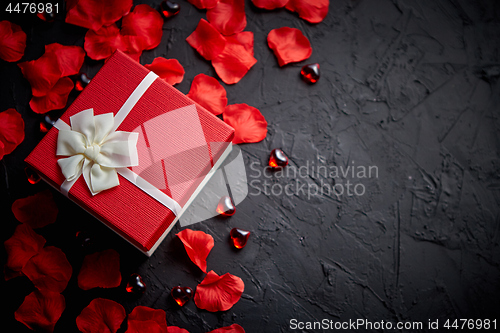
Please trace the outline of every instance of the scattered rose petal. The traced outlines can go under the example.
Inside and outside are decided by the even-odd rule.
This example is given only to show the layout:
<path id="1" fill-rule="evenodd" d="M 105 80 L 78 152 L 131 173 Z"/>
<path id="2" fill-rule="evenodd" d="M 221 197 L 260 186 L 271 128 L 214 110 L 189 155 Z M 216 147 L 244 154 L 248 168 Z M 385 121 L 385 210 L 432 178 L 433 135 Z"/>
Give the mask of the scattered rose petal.
<path id="1" fill-rule="evenodd" d="M 19 222 L 24 223 L 35 229 L 40 228 L 55 222 L 58 213 L 58 209 L 53 199 L 51 191 L 47 189 L 32 196 L 16 200 L 12 206 L 12 211 L 14 215 Z"/>
<path id="2" fill-rule="evenodd" d="M 126 312 L 123 306 L 115 301 L 101 298 L 93 299 L 88 306 L 84 308 L 80 314 L 76 319 L 76 323 L 79 330 L 84 333 L 115 333 L 120 327 L 126 316 Z"/>
<path id="3" fill-rule="evenodd" d="M 182 242 L 190 259 L 204 272 L 206 273 L 207 264 L 206 259 L 214 245 L 214 240 L 212 236 L 207 234 L 202 231 L 194 231 L 190 229 L 185 229 L 180 232 L 176 234 Z"/>
<path id="4" fill-rule="evenodd" d="M 0 21 L 0 59 L 10 62 L 15 62 L 19 60 L 23 57 L 26 45 L 26 35 L 19 25 L 12 23 L 8 21 Z"/>
<path id="5" fill-rule="evenodd" d="M 326 16 L 328 12 L 329 4 L 329 0 L 313 0 L 315 1 L 307 0 L 290 0 L 286 5 L 286 9 L 298 13 L 299 17 L 311 23 L 318 23 L 322 21 Z"/>
<path id="6" fill-rule="evenodd" d="M 44 57 L 55 57 L 62 77 L 67 76 L 74 75 L 78 74 L 84 61 L 85 55 L 85 51 L 81 47 L 77 46 L 65 46 L 57 43 L 53 43 L 45 46 L 45 52 Z"/>
<path id="7" fill-rule="evenodd" d="M 269 10 L 280 8 L 284 7 L 290 0 L 252 0 L 252 2 L 256 7 Z"/>
<path id="8" fill-rule="evenodd" d="M 7 268 L 16 272 L 20 272 L 27 262 L 42 249 L 46 241 L 43 236 L 36 234 L 29 225 L 22 224 L 17 226 L 15 232 L 9 239 L 4 242 L 7 254 Z"/>
<path id="9" fill-rule="evenodd" d="M 214 271 L 210 271 L 201 283 L 197 286 L 194 299 L 198 308 L 207 310 L 211 312 L 221 311 L 225 311 L 231 308 L 234 304 L 238 302 L 244 290 L 244 283 L 240 278 L 229 273 L 219 276 Z"/>
<path id="10" fill-rule="evenodd" d="M 245 48 L 245 47 L 238 43 L 232 42 L 228 40 L 226 43 L 226 47 L 222 53 L 212 61 L 212 65 L 223 82 L 227 84 L 234 84 L 240 81 L 257 61 Z"/>
<path id="11" fill-rule="evenodd" d="M 224 49 L 226 44 L 226 40 L 210 23 L 203 19 L 200 19 L 196 29 L 191 35 L 186 38 L 186 41 L 195 49 L 207 60 L 211 60 L 218 56 Z"/>
<path id="12" fill-rule="evenodd" d="M 267 39 L 269 46 L 273 51 L 278 60 L 279 65 L 282 66 L 292 62 L 298 62 L 309 58 L 312 53 L 312 49 L 309 40 L 304 36 L 300 30 L 288 27 L 281 27 L 283 28 L 274 29 L 269 32 Z"/>
<path id="13" fill-rule="evenodd" d="M 64 108 L 67 102 L 69 95 L 72 90 L 74 86 L 73 81 L 67 77 L 63 77 L 58 81 L 46 95 L 39 97 L 33 96 L 29 104 L 31 108 L 35 113 L 42 114 L 46 113 L 52 110 L 56 110 Z"/>
<path id="14" fill-rule="evenodd" d="M 146 65 L 143 66 L 156 73 L 159 77 L 163 79 L 168 83 L 172 85 L 182 82 L 185 72 L 183 67 L 178 60 L 174 59 L 166 59 L 162 57 L 158 57 L 153 60 L 152 64 Z"/>
<path id="15" fill-rule="evenodd" d="M 168 333 L 167 329 L 166 314 L 164 310 L 160 309 L 153 309 L 148 307 L 142 306 L 136 306 L 128 316 L 127 322 L 128 326 L 126 333 L 140 333 L 144 332 L 153 333 Z"/>
<path id="16" fill-rule="evenodd" d="M 167 333 L 190 333 L 186 329 L 180 328 L 176 326 L 168 326 L 167 329 Z"/>
<path id="17" fill-rule="evenodd" d="M 15 319 L 25 325 L 32 330 L 41 330 L 47 332 L 53 332 L 56 323 L 59 319 L 66 306 L 64 296 L 59 293 L 47 290 L 39 291 L 41 290 L 37 290 L 25 297 L 24 301 L 21 305 L 15 312 Z"/>
<path id="18" fill-rule="evenodd" d="M 87 31 L 85 38 L 85 42 L 84 47 L 87 54 L 91 59 L 98 60 L 105 59 L 112 55 L 117 49 L 124 51 L 126 47 L 119 29 L 116 25 L 117 24 L 113 24 L 108 26 L 104 26 L 97 31 L 91 30 Z"/>
<path id="19" fill-rule="evenodd" d="M 22 271 L 15 271 L 11 269 L 6 266 L 4 266 L 4 275 L 5 281 L 7 281 L 14 278 L 18 277 L 23 276 L 23 275 Z"/>
<path id="20" fill-rule="evenodd" d="M 207 19 L 218 31 L 224 35 L 231 35 L 243 31 L 247 23 L 245 12 L 244 0 L 220 0 L 215 7 L 207 10 Z"/>
<path id="21" fill-rule="evenodd" d="M 220 1 L 218 0 L 188 0 L 188 2 L 192 4 L 198 8 L 199 9 L 209 9 L 215 7 L 215 5 Z"/>
<path id="22" fill-rule="evenodd" d="M 24 122 L 21 115 L 14 109 L 10 108 L 5 111 L 0 112 L 0 160 L 5 156 L 3 155 L 10 154 L 24 139 Z"/>
<path id="23" fill-rule="evenodd" d="M 133 11 L 123 17 L 122 24 L 121 33 L 127 41 L 131 50 L 149 50 L 155 48 L 160 44 L 163 32 L 162 30 L 164 21 L 159 12 L 148 5 L 144 4 L 140 4 L 135 7 Z"/>
<path id="24" fill-rule="evenodd" d="M 43 56 L 38 59 L 24 62 L 18 64 L 24 76 L 29 82 L 31 86 L 33 96 L 43 96 L 47 94 L 61 77 L 61 72 L 56 57 L 47 57 Z"/>
<path id="25" fill-rule="evenodd" d="M 61 293 L 66 287 L 72 275 L 72 266 L 71 266 L 62 250 L 53 246 L 47 246 L 41 250 L 38 254 L 34 256 L 27 262 L 22 271 L 33 283 L 38 290 L 49 290 Z"/>
<path id="26" fill-rule="evenodd" d="M 226 91 L 222 85 L 214 78 L 204 74 L 200 74 L 194 77 L 189 93 L 186 95 L 204 107 L 215 115 L 222 114 L 227 104 L 227 98 Z"/>
<path id="27" fill-rule="evenodd" d="M 242 31 L 244 32 L 237 33 L 233 35 L 229 36 L 226 37 L 227 40 L 234 43 L 238 43 L 244 47 L 246 51 L 250 53 L 253 57 L 254 55 L 254 36 L 253 32 L 249 31 Z"/>
<path id="28" fill-rule="evenodd" d="M 117 287 L 121 284 L 120 262 L 119 253 L 112 249 L 109 249 L 104 251 L 85 256 L 83 263 L 78 276 L 78 285 L 81 289 L 86 290 L 98 287 L 103 288 L 112 288 Z"/>
<path id="29" fill-rule="evenodd" d="M 223 114 L 224 121 L 235 129 L 235 135 L 233 139 L 233 144 L 248 143 L 252 143 L 261 141 L 267 136 L 267 122 L 259 110 L 253 107 L 243 103 L 244 104 L 235 104 L 227 106 Z"/>
<path id="30" fill-rule="evenodd" d="M 245 333 L 245 330 L 240 325 L 236 324 L 232 324 L 232 325 L 224 327 L 219 328 L 209 332 L 207 333 Z"/>
<path id="31" fill-rule="evenodd" d="M 132 0 L 108 0 L 104 1 L 100 0 L 67 0 L 67 13 L 65 19 L 66 23 L 72 24 L 94 30 L 98 30 L 103 26 L 107 26 L 112 24 L 117 21 L 125 15 L 128 14 L 132 6 Z"/>

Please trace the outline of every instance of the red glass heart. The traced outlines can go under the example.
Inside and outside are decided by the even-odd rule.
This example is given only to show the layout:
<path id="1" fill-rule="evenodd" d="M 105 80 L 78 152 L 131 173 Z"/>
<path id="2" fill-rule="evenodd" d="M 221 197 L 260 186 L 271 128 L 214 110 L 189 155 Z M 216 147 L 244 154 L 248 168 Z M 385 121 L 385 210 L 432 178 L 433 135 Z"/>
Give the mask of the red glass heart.
<path id="1" fill-rule="evenodd" d="M 235 207 L 230 197 L 228 196 L 223 196 L 220 200 L 217 206 L 216 210 L 220 215 L 227 216 L 231 216 L 235 214 Z"/>
<path id="2" fill-rule="evenodd" d="M 133 273 L 129 278 L 127 283 L 126 290 L 128 293 L 132 293 L 137 295 L 142 294 L 146 291 L 146 285 L 139 274 Z"/>
<path id="3" fill-rule="evenodd" d="M 237 228 L 233 228 L 230 232 L 231 241 L 232 241 L 234 247 L 238 249 L 241 249 L 246 246 L 249 237 L 251 233 L 250 231 L 245 230 Z"/>
<path id="4" fill-rule="evenodd" d="M 75 83 L 75 90 L 79 91 L 83 91 L 83 90 L 90 82 L 91 81 L 85 73 L 80 73 Z"/>
<path id="5" fill-rule="evenodd" d="M 55 121 L 47 115 L 46 115 L 43 121 L 40 122 L 39 128 L 41 133 L 47 133 L 50 129 L 55 123 Z"/>
<path id="6" fill-rule="evenodd" d="M 320 76 L 320 66 L 317 62 L 313 64 L 309 64 L 302 67 L 301 71 L 301 75 L 304 81 L 305 81 L 312 84 L 316 83 L 319 80 Z"/>
<path id="7" fill-rule="evenodd" d="M 173 288 L 172 287 L 171 294 L 172 297 L 179 306 L 182 306 L 191 299 L 193 295 L 193 290 L 189 287 L 185 287 L 177 286 Z"/>
<path id="8" fill-rule="evenodd" d="M 270 155 L 269 164 L 272 168 L 278 168 L 285 167 L 288 163 L 288 159 L 287 157 L 281 149 L 273 149 Z"/>
<path id="9" fill-rule="evenodd" d="M 162 15 L 166 18 L 169 18 L 178 14 L 180 10 L 180 6 L 179 4 L 172 1 L 170 1 L 166 0 L 168 1 L 163 1 L 161 4 L 161 11 Z"/>
<path id="10" fill-rule="evenodd" d="M 79 246 L 83 249 L 88 249 L 93 243 L 93 241 L 91 235 L 86 231 L 78 231 L 76 234 L 76 239 L 78 246 Z"/>
<path id="11" fill-rule="evenodd" d="M 34 184 L 38 183 L 41 179 L 39 175 L 31 168 L 30 167 L 26 167 L 24 170 L 27 177 L 27 179 L 30 184 Z"/>

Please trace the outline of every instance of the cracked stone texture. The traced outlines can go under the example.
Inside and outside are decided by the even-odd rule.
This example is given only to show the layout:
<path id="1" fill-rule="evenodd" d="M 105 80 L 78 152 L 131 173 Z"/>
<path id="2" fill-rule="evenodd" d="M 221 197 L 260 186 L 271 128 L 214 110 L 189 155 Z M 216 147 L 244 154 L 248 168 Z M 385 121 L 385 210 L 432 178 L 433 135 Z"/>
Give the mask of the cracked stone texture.
<path id="1" fill-rule="evenodd" d="M 168 294 L 175 285 L 195 287 L 205 276 L 190 261 L 175 234 L 181 230 L 178 224 L 149 260 L 63 196 L 54 192 L 61 212 L 56 223 L 36 231 L 47 238 L 47 244 L 61 247 L 74 267 L 74 275 L 64 295 L 68 304 L 54 332 L 76 332 L 75 318 L 93 298 L 102 297 L 121 302 L 129 313 L 137 304 L 166 310 L 168 323 L 197 333 L 238 322 L 248 332 L 288 332 L 292 317 L 301 321 L 365 319 L 372 321 L 418 321 L 497 317 L 500 312 L 500 249 L 499 245 L 500 201 L 500 100 L 500 4 L 496 1 L 469 1 L 333 0 L 325 21 L 312 26 L 286 10 L 261 11 L 246 1 L 247 28 L 255 33 L 255 56 L 259 61 L 239 83 L 226 87 L 229 103 L 246 103 L 260 109 L 269 123 L 267 139 L 260 143 L 241 145 L 250 180 L 254 182 L 248 197 L 237 207 L 237 214 L 228 219 L 214 218 L 191 227 L 212 234 L 216 244 L 208 258 L 208 269 L 241 277 L 246 287 L 241 300 L 227 312 L 212 313 L 198 309 L 192 300 L 179 309 Z M 18 223 L 10 211 L 11 202 L 49 187 L 42 183 L 32 186 L 25 181 L 23 160 L 43 136 L 37 130 L 41 117 L 29 110 L 30 87 L 15 64 L 1 62 L 0 111 L 14 106 L 26 121 L 26 138 L 17 150 L 3 159 L 1 183 L 2 241 L 10 237 Z M 124 292 L 124 284 L 116 289 L 81 291 L 75 280 L 84 255 L 74 243 L 74 233 L 84 229 L 94 234 L 95 251 L 112 247 L 120 252 L 123 280 L 131 273 L 141 273 L 149 289 L 142 297 L 134 298 Z M 187 71 L 183 82 L 176 87 L 186 94 L 195 75 L 203 73 L 216 77 L 215 70 L 184 41 L 206 14 L 183 0 L 180 14 L 166 21 L 161 45 L 141 56 L 141 64 L 151 63 L 156 56 L 178 59 Z M 28 36 L 25 61 L 42 56 L 44 45 L 52 42 L 83 46 L 86 29 L 64 24 L 61 18 L 49 25 L 27 15 L 1 13 L 1 17 L 21 24 Z M 280 68 L 266 41 L 269 30 L 284 26 L 299 28 L 310 40 L 314 51 L 310 59 Z M 9 301 L 9 309 L 2 312 L 2 326 L 21 333 L 30 331 L 14 319 L 14 312 L 34 287 L 25 277 L 1 282 L 2 298 Z M 281 147 L 290 159 L 290 173 L 263 173 L 271 149 Z M 229 232 L 234 226 L 252 231 L 248 245 L 240 251 L 233 250 L 228 242 Z M 299 79 L 300 66 L 315 62 L 321 65 L 321 80 L 310 86 Z M 326 189 L 346 187 L 348 182 L 365 190 L 363 195 L 326 193 Z M 360 177 L 343 169 L 375 166 L 379 177 Z M 82 70 L 93 76 L 103 64 L 87 58 Z M 134 1 L 159 7 L 158 1 Z M 292 195 L 278 192 L 288 184 Z M 324 193 L 308 193 L 323 185 Z M 1 265 L 6 263 L 6 252 L 2 248 Z M 336 168 L 340 174 L 334 178 L 329 172 Z"/>

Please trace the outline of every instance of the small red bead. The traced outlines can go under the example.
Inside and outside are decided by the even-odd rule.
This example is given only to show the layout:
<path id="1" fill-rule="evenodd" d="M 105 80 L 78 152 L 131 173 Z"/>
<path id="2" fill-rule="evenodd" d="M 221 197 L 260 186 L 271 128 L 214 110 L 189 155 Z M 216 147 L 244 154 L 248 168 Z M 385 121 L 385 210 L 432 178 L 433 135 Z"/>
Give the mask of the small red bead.
<path id="1" fill-rule="evenodd" d="M 139 274 L 137 274 L 133 273 L 130 277 L 127 283 L 126 290 L 128 293 L 132 293 L 137 295 L 139 294 L 143 294 L 146 290 L 146 285 Z"/>
<path id="2" fill-rule="evenodd" d="M 233 202 L 229 196 L 223 196 L 220 200 L 217 206 L 216 210 L 218 214 L 225 216 L 231 216 L 235 214 L 236 209 L 233 203 Z"/>
<path id="3" fill-rule="evenodd" d="M 288 163 L 288 159 L 287 157 L 281 149 L 275 149 L 271 151 L 269 162 L 269 166 L 273 168 L 278 168 L 285 167 Z"/>
<path id="4" fill-rule="evenodd" d="M 249 231 L 237 228 L 233 228 L 230 232 L 231 241 L 232 241 L 234 247 L 238 249 L 241 249 L 246 246 L 249 237 L 251 232 Z"/>
<path id="5" fill-rule="evenodd" d="M 30 167 L 26 167 L 24 170 L 27 177 L 27 179 L 30 184 L 34 184 L 38 183 L 41 179 L 39 175 L 31 168 Z"/>
<path id="6" fill-rule="evenodd" d="M 319 80 L 320 76 L 320 66 L 317 62 L 313 64 L 309 64 L 302 67 L 301 71 L 301 75 L 304 80 L 305 81 L 312 84 L 316 83 Z"/>
<path id="7" fill-rule="evenodd" d="M 178 14 L 180 10 L 180 6 L 179 4 L 172 1 L 170 1 L 166 0 L 168 1 L 163 1 L 161 4 L 161 11 L 162 15 L 166 18 L 169 18 Z"/>
<path id="8" fill-rule="evenodd" d="M 177 286 L 173 288 L 172 287 L 171 294 L 172 297 L 179 306 L 182 306 L 191 299 L 193 295 L 193 290 L 189 287 L 185 287 Z"/>
<path id="9" fill-rule="evenodd" d="M 85 73 L 80 73 L 75 83 L 75 90 L 79 91 L 83 91 L 83 90 L 90 82 L 91 81 Z"/>

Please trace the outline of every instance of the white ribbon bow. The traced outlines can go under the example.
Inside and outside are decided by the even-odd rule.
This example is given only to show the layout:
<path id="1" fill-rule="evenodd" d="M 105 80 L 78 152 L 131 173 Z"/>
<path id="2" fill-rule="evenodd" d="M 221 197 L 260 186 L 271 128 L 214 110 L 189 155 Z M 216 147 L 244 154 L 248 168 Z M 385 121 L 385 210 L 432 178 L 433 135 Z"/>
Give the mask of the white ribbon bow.
<path id="1" fill-rule="evenodd" d="M 83 174 L 84 179 L 93 195 L 105 190 L 119 185 L 119 180 L 116 168 L 120 168 L 138 165 L 137 143 L 139 134 L 133 132 L 113 131 L 115 120 L 112 112 L 95 116 L 92 109 L 87 109 L 76 114 L 70 118 L 71 130 L 60 130 L 58 135 L 56 156 L 70 156 L 57 161 L 67 182 L 74 182 Z"/>

